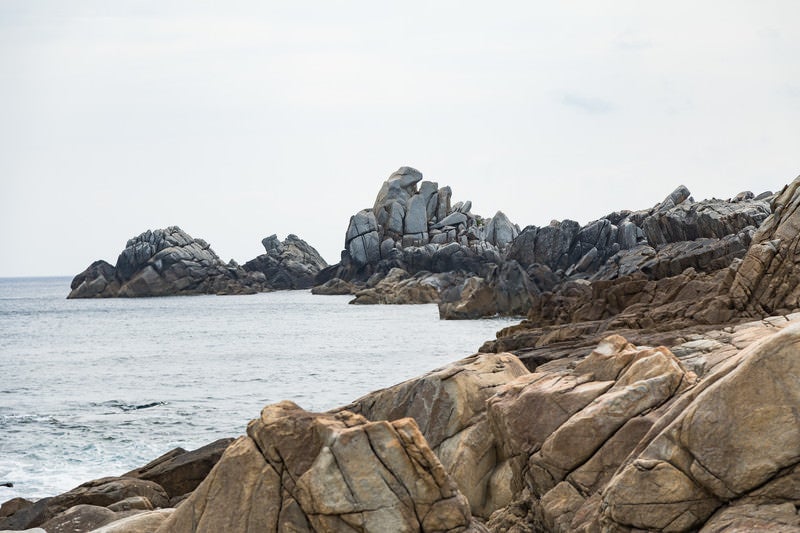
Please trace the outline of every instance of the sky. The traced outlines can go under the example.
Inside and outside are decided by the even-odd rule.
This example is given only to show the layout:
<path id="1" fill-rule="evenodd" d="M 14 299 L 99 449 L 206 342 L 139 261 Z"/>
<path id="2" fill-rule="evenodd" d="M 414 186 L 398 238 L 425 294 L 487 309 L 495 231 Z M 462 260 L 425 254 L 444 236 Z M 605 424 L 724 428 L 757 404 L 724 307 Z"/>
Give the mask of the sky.
<path id="1" fill-rule="evenodd" d="M 400 166 L 414 166 L 428 179 L 453 188 L 453 201 L 472 200 L 474 213 L 487 217 L 501 210 L 522 227 L 568 218 L 585 223 L 617 210 L 650 208 L 683 183 L 696 198 L 731 198 L 741 191 L 778 190 L 800 174 L 800 1 L 638 1 L 493 2 L 453 1 L 236 1 L 216 2 L 161 0 L 0 0 L 0 276 L 76 275 L 98 258 L 114 263 L 127 240 L 147 230 L 175 225 L 207 241 L 223 260 L 247 261 L 263 252 L 262 237 L 295 233 L 318 249 L 330 264 L 338 261 L 350 215 L 372 205 L 382 182 Z"/>

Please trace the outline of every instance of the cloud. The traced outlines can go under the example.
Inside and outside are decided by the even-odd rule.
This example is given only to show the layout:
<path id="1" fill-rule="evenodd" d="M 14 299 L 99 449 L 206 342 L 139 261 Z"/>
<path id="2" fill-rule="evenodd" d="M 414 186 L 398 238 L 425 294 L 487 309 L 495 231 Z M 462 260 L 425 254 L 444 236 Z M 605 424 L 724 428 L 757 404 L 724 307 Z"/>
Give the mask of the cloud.
<path id="1" fill-rule="evenodd" d="M 561 103 L 566 106 L 574 108 L 589 114 L 605 114 L 614 111 L 617 107 L 611 102 L 598 98 L 588 97 L 571 93 L 562 94 Z"/>

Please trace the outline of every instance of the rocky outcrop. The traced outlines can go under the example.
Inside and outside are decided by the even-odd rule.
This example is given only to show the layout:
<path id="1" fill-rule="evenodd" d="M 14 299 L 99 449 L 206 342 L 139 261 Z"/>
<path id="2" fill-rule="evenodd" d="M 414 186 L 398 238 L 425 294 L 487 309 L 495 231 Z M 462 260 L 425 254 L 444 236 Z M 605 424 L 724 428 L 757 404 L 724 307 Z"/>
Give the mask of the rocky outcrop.
<path id="1" fill-rule="evenodd" d="M 249 261 L 242 266 L 246 272 L 262 272 L 266 278 L 265 285 L 272 289 L 280 290 L 299 289 L 308 289 L 314 284 L 314 280 L 318 273 L 328 266 L 317 250 L 295 235 L 290 234 L 282 243 L 275 234 L 261 240 L 267 252 Z"/>
<path id="2" fill-rule="evenodd" d="M 422 173 L 410 167 L 401 167 L 383 183 L 371 208 L 365 209 L 352 216 L 347 229 L 341 263 L 321 273 L 317 278 L 317 284 L 321 285 L 335 277 L 349 282 L 358 281 L 365 282 L 376 273 L 385 275 L 393 268 L 399 268 L 413 275 L 425 271 L 436 274 L 458 272 L 483 275 L 488 265 L 500 263 L 502 254 L 520 231 L 501 211 L 488 220 L 471 213 L 472 203 L 468 201 L 451 205 L 452 190 L 448 187 L 439 187 L 437 183 L 423 180 Z"/>
<path id="3" fill-rule="evenodd" d="M 773 214 L 766 220 L 753 237 L 753 244 L 738 269 L 730 289 L 730 295 L 738 310 L 746 315 L 754 317 L 783 312 L 800 307 L 800 270 L 796 259 L 800 252 L 800 176 L 782 191 L 773 203 Z"/>
<path id="4" fill-rule="evenodd" d="M 292 234 L 282 243 L 274 236 L 266 238 L 263 243 L 268 252 L 247 263 L 244 269 L 232 261 L 225 265 L 205 241 L 193 238 L 175 225 L 164 229 L 150 230 L 128 241 L 115 266 L 103 261 L 97 261 L 73 279 L 69 298 L 135 297 L 204 294 L 246 294 L 275 289 L 308 288 L 319 271 L 327 265 L 313 248 Z"/>
<path id="5" fill-rule="evenodd" d="M 800 388 L 796 377 L 800 374 L 800 326 L 793 326 L 745 349 L 712 379 L 706 379 L 683 403 L 665 416 L 669 423 L 611 479 L 602 496 L 605 519 L 620 526 L 663 531 L 669 530 L 684 531 L 702 526 L 717 510 L 722 510 L 708 529 L 718 529 L 726 521 L 757 518 L 765 519 L 753 508 L 766 505 L 774 509 L 769 514 L 786 515 L 781 506 L 794 505 L 800 500 Z M 788 517 L 797 526 L 797 510 Z"/>
<path id="6" fill-rule="evenodd" d="M 499 464 L 497 444 L 486 417 L 486 401 L 504 384 L 528 372 L 518 359 L 510 354 L 479 354 L 395 386 L 371 393 L 342 408 L 360 414 L 373 421 L 387 421 L 410 417 L 414 419 L 428 443 L 447 471 L 470 502 L 473 514 L 486 518 L 495 510 L 510 503 L 510 466 Z"/>
<path id="7" fill-rule="evenodd" d="M 175 448 L 147 464 L 123 475 L 123 477 L 135 478 L 155 482 L 165 490 L 173 505 L 187 494 L 191 492 L 202 482 L 233 440 L 232 438 L 218 440 L 193 451 L 187 451 L 182 448 Z"/>
<path id="8" fill-rule="evenodd" d="M 471 276 L 455 289 L 446 293 L 439 303 L 439 316 L 444 319 L 471 319 L 501 315 L 525 315 L 537 302 L 541 293 L 527 273 L 519 264 L 512 260 L 500 265 L 492 265 L 485 277 Z"/>
<path id="9" fill-rule="evenodd" d="M 226 266 L 203 239 L 195 239 L 176 226 L 146 232 L 128 241 L 125 248 L 118 258 L 114 267 L 103 261 L 95 262 L 85 271 L 74 278 L 68 298 L 134 297 L 224 293 L 253 293 L 263 288 L 264 275 L 252 275 L 233 264 Z"/>
<path id="10" fill-rule="evenodd" d="M 87 531 L 101 525 L 123 517 L 116 514 L 123 511 L 114 511 L 108 507 L 131 498 L 142 498 L 150 509 L 169 506 L 169 498 L 164 489 L 154 482 L 136 479 L 116 477 L 108 477 L 85 483 L 66 493 L 53 497 L 41 499 L 29 506 L 23 508 L 11 515 L 0 520 L 0 530 L 18 530 L 32 528 L 50 522 L 52 529 L 56 529 L 55 524 L 65 523 L 62 514 L 76 507 L 80 508 L 67 516 L 66 523 L 73 519 L 93 525 L 78 531 Z"/>
<path id="11" fill-rule="evenodd" d="M 412 276 L 407 272 L 399 268 L 393 268 L 385 276 L 380 273 L 374 274 L 367 282 L 364 288 L 354 291 L 355 298 L 349 303 L 354 304 L 415 304 L 436 303 L 440 301 L 442 293 L 457 284 L 464 277 L 458 273 L 450 273 L 434 274 L 423 270 Z"/>
<path id="12" fill-rule="evenodd" d="M 509 314 L 532 313 L 532 318 L 546 324 L 547 313 L 540 308 L 555 300 L 571 300 L 576 283 L 619 280 L 624 285 L 630 277 L 654 281 L 682 275 L 689 269 L 696 273 L 715 273 L 727 268 L 747 253 L 754 232 L 770 213 L 768 199 L 744 193 L 731 200 L 707 200 L 694 203 L 687 188 L 680 186 L 659 204 L 648 210 L 616 212 L 582 227 L 574 220 L 554 221 L 546 227 L 528 226 L 510 243 L 503 258 L 504 262 L 514 261 L 524 268 L 530 283 L 515 282 L 519 296 L 514 302 L 503 297 L 509 284 L 505 276 L 484 277 L 468 281 L 461 291 L 450 291 L 451 300 L 445 300 L 440 307 L 441 318 L 474 318 L 496 313 Z M 603 301 L 594 303 L 594 307 L 604 307 Z M 497 299 L 498 305 L 491 304 L 493 298 Z"/>
<path id="13" fill-rule="evenodd" d="M 407 418 L 388 422 L 369 422 L 361 416 L 344 411 L 336 414 L 311 414 L 288 401 L 264 408 L 261 418 L 250 423 L 247 436 L 239 439 L 228 448 L 219 463 L 193 494 L 159 528 L 158 532 L 277 531 L 439 531 L 445 532 L 484 531 L 471 517 L 468 504 L 426 443 L 413 420 Z"/>

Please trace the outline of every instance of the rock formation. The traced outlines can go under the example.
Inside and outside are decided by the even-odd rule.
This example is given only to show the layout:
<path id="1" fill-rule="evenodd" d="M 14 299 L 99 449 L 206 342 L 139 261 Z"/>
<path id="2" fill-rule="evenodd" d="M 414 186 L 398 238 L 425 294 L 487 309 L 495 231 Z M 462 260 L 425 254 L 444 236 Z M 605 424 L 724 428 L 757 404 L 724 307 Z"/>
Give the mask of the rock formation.
<path id="1" fill-rule="evenodd" d="M 292 234 L 281 244 L 274 235 L 263 240 L 267 253 L 249 262 L 242 268 L 234 262 L 224 264 L 205 241 L 193 238 L 175 225 L 167 228 L 148 231 L 128 241 L 115 266 L 103 261 L 96 261 L 73 279 L 69 298 L 135 297 L 204 294 L 249 294 L 270 289 L 309 288 L 314 277 L 326 264 L 314 249 Z"/>
<path id="2" fill-rule="evenodd" d="M 267 252 L 249 261 L 243 265 L 244 270 L 250 272 L 262 272 L 266 278 L 265 284 L 272 289 L 282 290 L 293 289 L 309 289 L 313 285 L 316 275 L 328 265 L 316 250 L 307 243 L 295 235 L 291 234 L 282 242 L 274 234 L 261 241 Z"/>
<path id="3" fill-rule="evenodd" d="M 345 236 L 345 249 L 340 263 L 322 271 L 316 281 L 318 285 L 328 284 L 333 279 L 365 283 L 374 276 L 384 277 L 393 269 L 402 269 L 411 277 L 422 273 L 427 280 L 422 286 L 434 287 L 440 292 L 461 282 L 470 275 L 485 275 L 492 265 L 502 264 L 502 255 L 520 231 L 501 211 L 490 219 L 472 214 L 472 203 L 468 201 L 451 204 L 452 190 L 448 187 L 439 187 L 436 182 L 422 181 L 422 173 L 410 167 L 401 167 L 383 183 L 371 208 L 360 211 L 351 217 Z M 362 297 L 358 303 L 420 303 L 438 300 L 438 296 L 431 300 L 427 290 L 421 290 L 423 301 L 411 302 L 404 296 L 396 298 L 374 294 Z"/>
<path id="4" fill-rule="evenodd" d="M 637 228 L 631 247 L 618 249 L 619 265 L 666 265 L 670 247 L 690 252 L 693 246 L 716 251 L 677 274 L 667 266 L 616 272 L 587 260 L 588 268 L 570 276 L 541 263 L 504 262 L 493 267 L 510 269 L 502 278 L 538 281 L 527 292 L 535 296 L 528 319 L 499 333 L 480 353 L 395 386 L 376 391 L 328 413 L 310 414 L 289 401 L 267 406 L 239 440 L 218 442 L 193 452 L 175 450 L 122 477 L 100 479 L 39 502 L 8 501 L 0 509 L 0 528 L 109 532 L 292 531 L 611 532 L 689 532 L 800 531 L 800 322 L 797 263 L 800 222 L 800 177 L 773 198 L 770 215 L 752 232 L 748 213 L 764 213 L 761 199 L 746 192 L 723 204 L 691 205 L 688 191 L 681 187 L 646 214 L 616 214 L 606 220 L 618 230 L 628 222 Z M 392 301 L 433 296 L 415 293 L 434 274 L 396 269 L 359 282 L 364 296 Z M 451 300 L 455 310 L 470 300 L 488 301 L 499 284 L 491 275 L 466 277 L 461 292 L 472 291 L 472 297 Z M 561 223 L 542 233 L 531 231 L 532 242 L 565 242 L 575 228 Z M 399 185 L 386 186 L 385 196 L 395 195 L 417 177 L 408 171 L 396 177 Z M 643 239 L 696 237 L 693 241 L 665 242 L 642 254 Z M 725 265 L 736 241 L 749 244 L 743 256 Z M 680 264 L 700 255 L 682 252 L 672 257 Z M 685 229 L 668 222 L 671 217 L 689 217 Z M 562 266 L 562 252 L 539 257 Z M 515 305 L 513 291 L 507 290 L 508 305 Z M 621 245 L 611 228 L 608 241 Z M 690 223 L 707 215 L 714 222 Z"/>
<path id="5" fill-rule="evenodd" d="M 361 416 L 344 411 L 331 415 L 307 413 L 289 401 L 264 408 L 261 418 L 250 423 L 247 435 L 234 442 L 208 477 L 197 489 L 158 529 L 163 533 L 197 532 L 298 531 L 437 531 L 445 532 L 484 531 L 480 525 L 472 521 L 467 500 L 460 493 L 424 440 L 413 420 L 408 418 L 387 422 L 369 422 Z"/>

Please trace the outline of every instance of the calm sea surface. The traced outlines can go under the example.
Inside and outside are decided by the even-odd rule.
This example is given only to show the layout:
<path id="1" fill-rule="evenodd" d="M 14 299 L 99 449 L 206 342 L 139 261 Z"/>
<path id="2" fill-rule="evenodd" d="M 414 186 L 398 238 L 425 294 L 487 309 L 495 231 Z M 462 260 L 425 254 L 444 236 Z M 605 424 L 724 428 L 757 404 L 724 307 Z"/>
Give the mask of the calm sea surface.
<path id="1" fill-rule="evenodd" d="M 310 410 L 329 410 L 371 391 L 399 382 L 471 354 L 513 320 L 439 321 L 436 305 L 402 306 L 351 306 L 347 296 L 313 296 L 304 290 L 243 296 L 203 296 L 134 299 L 66 300 L 70 278 L 35 278 L 27 279 L 0 279 L 0 482 L 13 482 L 14 488 L 0 487 L 0 502 L 18 496 L 37 498 L 63 492 L 93 478 L 120 474 L 144 464 L 177 445 L 190 450 L 217 439 L 243 434 L 248 420 L 256 418 L 263 406 L 287 398 Z"/>

